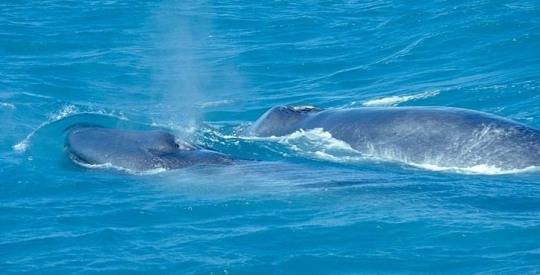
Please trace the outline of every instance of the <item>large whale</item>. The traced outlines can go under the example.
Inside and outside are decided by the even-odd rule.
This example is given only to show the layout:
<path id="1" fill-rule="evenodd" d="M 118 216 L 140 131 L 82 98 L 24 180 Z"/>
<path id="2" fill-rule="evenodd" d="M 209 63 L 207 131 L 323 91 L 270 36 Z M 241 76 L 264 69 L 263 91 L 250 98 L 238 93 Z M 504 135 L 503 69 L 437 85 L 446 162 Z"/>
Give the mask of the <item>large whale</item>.
<path id="1" fill-rule="evenodd" d="M 428 164 L 442 167 L 467 168 L 483 165 L 506 170 L 511 169 L 521 169 L 540 166 L 540 131 L 505 118 L 477 111 L 446 107 L 368 107 L 349 109 L 324 109 L 308 106 L 277 106 L 268 111 L 254 123 L 242 131 L 242 135 L 263 137 L 287 135 L 296 131 L 320 128 L 330 133 L 332 137 L 347 143 L 354 149 L 369 156 L 390 160 L 416 164 Z"/>
<path id="2" fill-rule="evenodd" d="M 234 158 L 230 156 L 183 141 L 179 140 L 173 135 L 167 132 L 158 130 L 152 131 L 137 131 L 107 128 L 98 126 L 86 126 L 82 125 L 73 127 L 68 131 L 65 140 L 65 151 L 76 163 L 87 165 L 109 165 L 113 167 L 135 171 L 143 171 L 161 168 L 168 169 L 182 168 L 200 164 L 212 164 L 225 165 L 234 163 Z"/>

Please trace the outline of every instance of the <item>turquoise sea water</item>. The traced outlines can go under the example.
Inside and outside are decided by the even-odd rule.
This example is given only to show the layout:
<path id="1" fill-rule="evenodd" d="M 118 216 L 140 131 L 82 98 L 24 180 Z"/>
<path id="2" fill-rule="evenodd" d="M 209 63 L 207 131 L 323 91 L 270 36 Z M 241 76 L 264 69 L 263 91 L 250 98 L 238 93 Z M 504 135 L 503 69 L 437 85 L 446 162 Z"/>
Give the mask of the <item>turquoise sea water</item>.
<path id="1" fill-rule="evenodd" d="M 409 3 L 395 0 L 381 1 L 72 1 L 46 0 L 39 3 L 7 0 L 0 3 L 0 247 L 0 273 L 30 273 L 287 274 L 414 273 L 472 273 L 535 274 L 540 272 L 540 171 L 502 171 L 489 166 L 460 170 L 417 166 L 361 157 L 324 133 L 315 131 L 274 139 L 246 139 L 236 133 L 273 106 L 289 104 L 315 105 L 327 108 L 347 108 L 369 106 L 451 106 L 490 112 L 540 129 L 540 4 L 536 1 L 432 1 L 428 3 Z M 64 128 L 80 122 L 135 129 L 163 128 L 177 135 L 230 154 L 261 161 L 226 167 L 202 166 L 179 170 L 144 173 L 78 167 L 63 153 Z"/>

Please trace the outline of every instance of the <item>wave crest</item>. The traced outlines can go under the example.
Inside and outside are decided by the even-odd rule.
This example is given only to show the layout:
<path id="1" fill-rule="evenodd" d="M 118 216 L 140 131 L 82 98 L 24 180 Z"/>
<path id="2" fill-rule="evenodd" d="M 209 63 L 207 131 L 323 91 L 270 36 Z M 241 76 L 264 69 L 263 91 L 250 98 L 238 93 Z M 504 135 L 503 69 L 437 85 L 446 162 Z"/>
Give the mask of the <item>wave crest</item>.
<path id="1" fill-rule="evenodd" d="M 362 105 L 368 107 L 395 106 L 402 103 L 415 100 L 424 99 L 438 95 L 440 92 L 438 89 L 433 91 L 424 92 L 422 93 L 409 95 L 393 96 L 381 98 L 370 100 L 363 102 Z"/>

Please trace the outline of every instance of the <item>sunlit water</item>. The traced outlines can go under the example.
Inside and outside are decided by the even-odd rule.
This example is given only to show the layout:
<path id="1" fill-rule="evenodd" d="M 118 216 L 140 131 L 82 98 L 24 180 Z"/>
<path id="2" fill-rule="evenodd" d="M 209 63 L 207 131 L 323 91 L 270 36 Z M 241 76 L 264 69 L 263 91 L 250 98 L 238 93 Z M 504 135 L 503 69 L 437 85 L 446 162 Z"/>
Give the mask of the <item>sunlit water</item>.
<path id="1" fill-rule="evenodd" d="M 362 155 L 320 129 L 274 138 L 251 138 L 239 136 L 237 132 L 275 105 L 295 104 L 337 108 L 372 106 L 450 106 L 485 111 L 540 129 L 540 7 L 537 1 L 434 1 L 430 3 L 406 3 L 398 1 L 67 1 L 49 0 L 38 3 L 6 0 L 0 3 L 0 110 L 0 273 L 195 273 L 199 274 L 476 273 L 534 274 L 540 272 L 540 172 L 534 169 L 523 171 L 501 171 L 494 167 L 478 166 L 465 169 L 393 161 Z M 189 140 L 242 158 L 261 160 L 230 166 L 199 166 L 173 171 L 160 169 L 139 173 L 107 167 L 82 167 L 72 162 L 63 151 L 65 128 L 78 123 L 97 123 L 105 126 L 139 130 L 164 129 Z"/>

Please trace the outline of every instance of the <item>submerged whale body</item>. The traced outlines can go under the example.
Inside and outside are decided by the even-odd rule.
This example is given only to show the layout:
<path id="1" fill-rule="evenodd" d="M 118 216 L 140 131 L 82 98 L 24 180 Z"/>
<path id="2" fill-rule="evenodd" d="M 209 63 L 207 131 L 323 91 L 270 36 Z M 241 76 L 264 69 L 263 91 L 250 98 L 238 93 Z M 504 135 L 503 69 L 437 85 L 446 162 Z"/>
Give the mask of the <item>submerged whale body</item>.
<path id="1" fill-rule="evenodd" d="M 307 130 L 321 128 L 331 134 L 333 138 L 346 142 L 354 149 L 366 155 L 389 160 L 417 164 L 435 165 L 441 167 L 466 168 L 482 166 L 494 167 L 505 170 L 522 169 L 540 166 L 540 131 L 501 117 L 477 111 L 445 107 L 365 107 L 361 108 L 324 110 L 320 108 L 306 106 L 278 106 L 269 110 L 253 124 L 241 133 L 245 135 L 263 137 L 287 135 L 299 130 Z"/>
<path id="2" fill-rule="evenodd" d="M 172 134 L 162 131 L 138 131 L 115 129 L 96 126 L 76 126 L 69 130 L 65 139 L 65 149 L 70 158 L 77 163 L 85 165 L 109 165 L 116 168 L 127 169 L 135 171 L 142 171 L 161 168 L 168 169 L 176 169 L 201 164 L 213 164 L 224 165 L 233 163 L 234 159 L 227 155 L 178 140 Z"/>

